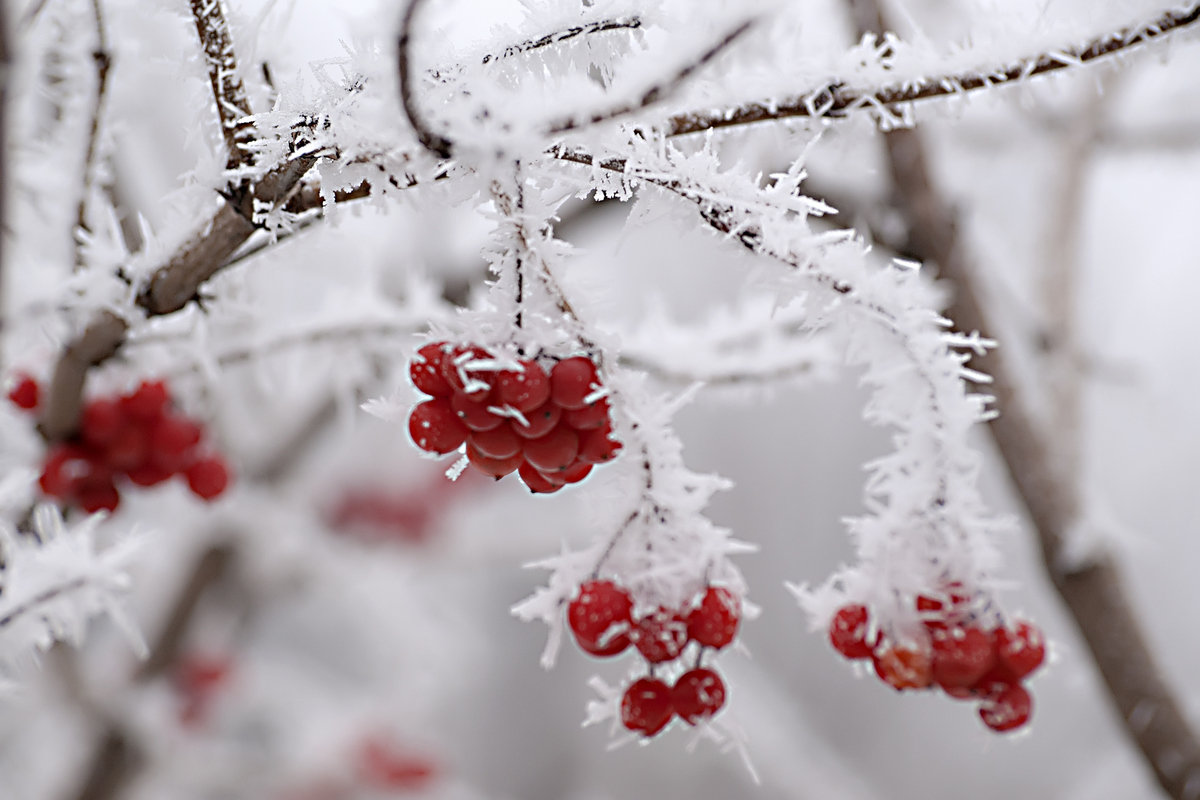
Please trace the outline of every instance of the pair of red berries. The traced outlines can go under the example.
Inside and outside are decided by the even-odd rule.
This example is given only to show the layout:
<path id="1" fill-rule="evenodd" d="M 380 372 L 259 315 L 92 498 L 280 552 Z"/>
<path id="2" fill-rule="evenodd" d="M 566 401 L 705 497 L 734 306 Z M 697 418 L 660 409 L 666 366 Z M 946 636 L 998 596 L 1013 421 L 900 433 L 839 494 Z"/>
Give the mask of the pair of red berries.
<path id="1" fill-rule="evenodd" d="M 690 725 L 712 717 L 725 705 L 726 687 L 719 674 L 711 668 L 698 667 L 683 673 L 671 687 L 656 677 L 643 677 L 633 682 L 627 689 L 622 698 L 620 710 L 622 724 L 628 729 L 649 738 L 656 735 L 677 715 Z"/>
<path id="2" fill-rule="evenodd" d="M 868 608 L 857 603 L 841 607 L 831 622 L 828 635 L 834 648 L 848 660 L 871 659 L 878 678 L 896 690 L 938 688 L 954 699 L 978 700 L 981 720 L 997 733 L 1015 730 L 1029 723 L 1033 700 L 1021 682 L 1045 661 L 1045 640 L 1039 628 L 1023 620 L 987 631 L 970 617 L 971 596 L 952 590 L 944 600 L 928 595 L 919 595 L 914 603 L 922 621 L 923 635 L 914 641 L 891 642 L 881 631 L 872 636 Z"/>
<path id="3" fill-rule="evenodd" d="M 70 440 L 53 445 L 47 453 L 38 485 L 45 494 L 77 505 L 88 512 L 116 509 L 121 499 L 116 480 L 123 476 L 136 486 L 151 487 L 182 473 L 194 495 L 210 501 L 225 492 L 230 478 L 229 470 L 222 457 L 203 452 L 201 445 L 204 435 L 204 426 L 172 410 L 170 394 L 164 382 L 143 382 L 134 392 L 116 397 L 95 398 L 84 405 L 78 435 Z"/>
<path id="4" fill-rule="evenodd" d="M 409 365 L 414 386 L 431 397 L 413 407 L 407 425 L 413 442 L 424 451 L 440 455 L 465 447 L 470 466 L 497 479 L 515 471 L 533 493 L 548 493 L 584 479 L 595 465 L 611 460 L 622 447 L 613 438 L 608 402 L 594 362 L 583 355 L 559 360 L 547 371 L 536 359 L 503 360 L 481 346 L 438 342 L 421 347 Z"/>

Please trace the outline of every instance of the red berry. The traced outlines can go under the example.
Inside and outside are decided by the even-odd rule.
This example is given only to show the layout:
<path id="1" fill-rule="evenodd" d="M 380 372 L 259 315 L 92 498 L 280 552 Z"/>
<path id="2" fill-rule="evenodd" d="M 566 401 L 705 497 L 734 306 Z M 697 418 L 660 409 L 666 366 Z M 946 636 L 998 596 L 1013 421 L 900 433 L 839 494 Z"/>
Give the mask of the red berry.
<path id="1" fill-rule="evenodd" d="M 134 392 L 121 398 L 121 408 L 127 416 L 140 421 L 152 421 L 162 414 L 170 400 L 168 389 L 163 381 L 152 382 L 142 382 Z"/>
<path id="2" fill-rule="evenodd" d="M 40 488 L 46 495 L 68 500 L 73 494 L 80 478 L 91 474 L 93 469 L 91 453 L 78 445 L 70 443 L 55 444 L 48 452 L 39 481 Z"/>
<path id="3" fill-rule="evenodd" d="M 552 493 L 557 491 L 565 485 L 565 481 L 553 480 L 539 471 L 526 460 L 518 467 L 518 475 L 532 493 Z"/>
<path id="4" fill-rule="evenodd" d="M 664 607 L 660 607 L 636 621 L 633 638 L 638 650 L 649 663 L 659 663 L 672 660 L 679 656 L 688 643 L 688 627 L 687 620 L 677 613 Z"/>
<path id="5" fill-rule="evenodd" d="M 474 446 L 482 454 L 493 458 L 504 459 L 521 454 L 523 442 L 514 432 L 511 424 L 505 424 L 491 430 L 483 432 L 472 432 L 468 434 L 467 441 Z"/>
<path id="6" fill-rule="evenodd" d="M 873 650 L 872 644 L 868 641 L 869 633 L 869 613 L 867 608 L 860 604 L 851 604 L 840 608 L 830 623 L 829 638 L 833 648 L 846 658 L 853 660 L 870 658 Z"/>
<path id="7" fill-rule="evenodd" d="M 671 700 L 671 691 L 663 681 L 653 678 L 640 678 L 629 686 L 622 699 L 620 711 L 623 725 L 629 730 L 639 732 L 646 737 L 652 737 L 662 730 L 670 721 L 674 713 Z"/>
<path id="8" fill-rule="evenodd" d="M 565 409 L 578 409 L 587 405 L 587 398 L 594 393 L 599 385 L 596 366 L 589 358 L 578 356 L 559 361 L 550 371 L 551 397 L 554 402 Z"/>
<path id="9" fill-rule="evenodd" d="M 418 448 L 439 455 L 451 452 L 457 449 L 464 443 L 469 432 L 456 415 L 445 398 L 435 398 L 416 405 L 410 414 L 408 424 L 409 434 Z"/>
<path id="10" fill-rule="evenodd" d="M 591 404 L 578 409 L 569 410 L 564 412 L 564 418 L 568 425 L 577 430 L 590 430 L 602 427 L 609 419 L 609 406 L 607 398 L 603 398 Z"/>
<path id="11" fill-rule="evenodd" d="M 149 433 L 146 427 L 138 421 L 126 418 L 122 423 L 112 439 L 108 443 L 105 449 L 105 456 L 109 464 L 116 470 L 125 471 L 145 465 L 150 457 Z"/>
<path id="12" fill-rule="evenodd" d="M 620 443 L 610 438 L 612 430 L 611 424 L 607 423 L 599 428 L 586 431 L 581 434 L 578 455 L 579 459 L 595 464 L 603 463 L 609 461 L 619 452 L 622 447 Z"/>
<path id="13" fill-rule="evenodd" d="M 944 688 L 964 688 L 971 687 L 990 671 L 995 662 L 995 653 L 991 637 L 978 627 L 956 627 L 935 631 L 932 636 L 932 672 L 934 681 Z"/>
<path id="14" fill-rule="evenodd" d="M 566 483 L 572 484 L 580 482 L 591 472 L 593 465 L 586 462 L 576 461 L 573 465 L 566 470 L 557 474 Z"/>
<path id="15" fill-rule="evenodd" d="M 687 621 L 687 632 L 689 637 L 702 645 L 715 648 L 723 648 L 733 640 L 738 629 L 741 611 L 740 599 L 731 591 L 723 587 L 709 586 L 706 591 L 699 605 L 688 614 Z"/>
<path id="16" fill-rule="evenodd" d="M 530 439 L 540 438 L 550 432 L 558 423 L 564 412 L 561 408 L 549 400 L 532 411 L 523 414 L 526 425 L 516 419 L 511 423 L 515 433 L 523 438 Z"/>
<path id="17" fill-rule="evenodd" d="M 945 589 L 939 593 L 917 595 L 914 604 L 925 627 L 930 631 L 941 630 L 958 625 L 965 616 L 972 599 L 964 590 L 960 582 L 955 581 L 946 585 Z"/>
<path id="18" fill-rule="evenodd" d="M 150 458 L 156 465 L 173 473 L 182 468 L 189 459 L 192 449 L 202 440 L 203 428 L 193 421 L 183 417 L 167 414 L 152 424 L 149 438 Z"/>
<path id="19" fill-rule="evenodd" d="M 117 489 L 110 478 L 103 481 L 89 481 L 77 490 L 76 497 L 78 504 L 85 512 L 92 513 L 101 510 L 114 511 L 118 506 L 120 497 Z"/>
<path id="20" fill-rule="evenodd" d="M 18 379 L 8 395 L 9 400 L 20 409 L 27 410 L 35 410 L 40 402 L 40 386 L 32 377 L 23 373 L 14 376 Z"/>
<path id="21" fill-rule="evenodd" d="M 675 712 L 688 724 L 693 725 L 699 720 L 713 716 L 723 707 L 726 697 L 726 688 L 719 674 L 709 668 L 695 668 L 681 675 L 672 689 L 671 699 Z"/>
<path id="22" fill-rule="evenodd" d="M 477 447 L 468 442 L 466 452 L 470 465 L 486 475 L 496 478 L 501 478 L 517 470 L 523 462 L 523 455 L 519 452 L 506 458 L 494 458 L 480 452 Z"/>
<path id="23" fill-rule="evenodd" d="M 150 487 L 169 480 L 175 474 L 176 470 L 166 468 L 157 464 L 150 463 L 132 468 L 126 471 L 126 475 L 133 484 L 143 487 Z"/>
<path id="24" fill-rule="evenodd" d="M 875 670 L 879 678 L 898 691 L 909 689 L 923 689 L 931 685 L 932 681 L 931 657 L 928 651 L 917 646 L 899 645 L 892 645 L 875 652 L 872 656 Z"/>
<path id="25" fill-rule="evenodd" d="M 409 373 L 415 387 L 423 393 L 437 397 L 445 397 L 451 395 L 452 387 L 443 375 L 443 370 L 447 355 L 447 345 L 444 341 L 425 345 L 419 349 L 410 362 Z"/>
<path id="26" fill-rule="evenodd" d="M 520 371 L 508 370 L 498 373 L 494 383 L 494 400 L 497 404 L 511 406 L 523 413 L 533 411 L 549 401 L 551 390 L 550 378 L 542 367 L 533 359 L 523 359 L 519 362 L 524 369 Z"/>
<path id="27" fill-rule="evenodd" d="M 1024 620 L 1018 620 L 1014 628 L 1000 627 L 993 632 L 994 642 L 998 662 L 1013 675 L 1014 679 L 1020 679 L 1031 673 L 1041 665 L 1045 657 L 1045 641 L 1041 630 L 1036 626 Z"/>
<path id="28" fill-rule="evenodd" d="M 979 708 L 979 714 L 985 725 L 996 732 L 1008 732 L 1024 726 L 1030 719 L 1032 708 L 1032 699 L 1028 692 L 1019 684 L 1011 684 L 993 699 L 985 700 Z"/>
<path id="29" fill-rule="evenodd" d="M 469 430 L 482 432 L 495 429 L 505 422 L 506 418 L 498 415 L 489 410 L 490 402 L 476 402 L 467 395 L 456 392 L 449 400 L 451 407 L 459 419 Z"/>
<path id="30" fill-rule="evenodd" d="M 537 439 L 527 440 L 524 446 L 525 459 L 541 472 L 548 473 L 564 470 L 573 464 L 579 451 L 579 439 L 576 433 L 564 424 L 560 424 L 548 434 Z"/>
<path id="31" fill-rule="evenodd" d="M 83 408 L 81 419 L 81 434 L 83 439 L 90 444 L 101 446 L 106 445 L 115 439 L 123 427 L 124 419 L 119 402 L 113 399 L 102 398 L 89 401 Z"/>
<path id="32" fill-rule="evenodd" d="M 615 655 L 628 647 L 631 624 L 632 599 L 625 590 L 606 580 L 593 580 L 582 584 L 578 595 L 567 607 L 568 624 L 581 648 L 594 655 Z"/>
<path id="33" fill-rule="evenodd" d="M 495 373 L 490 370 L 479 370 L 480 365 L 494 360 L 492 355 L 484 348 L 477 346 L 460 346 L 454 348 L 444 357 L 441 373 L 454 393 L 462 394 L 477 402 L 484 402 L 490 394 Z"/>
<path id="34" fill-rule="evenodd" d="M 220 458 L 215 456 L 197 460 L 185 470 L 185 474 L 189 487 L 194 494 L 205 500 L 211 500 L 222 494 L 227 487 L 229 480 L 229 471 L 224 461 Z"/>

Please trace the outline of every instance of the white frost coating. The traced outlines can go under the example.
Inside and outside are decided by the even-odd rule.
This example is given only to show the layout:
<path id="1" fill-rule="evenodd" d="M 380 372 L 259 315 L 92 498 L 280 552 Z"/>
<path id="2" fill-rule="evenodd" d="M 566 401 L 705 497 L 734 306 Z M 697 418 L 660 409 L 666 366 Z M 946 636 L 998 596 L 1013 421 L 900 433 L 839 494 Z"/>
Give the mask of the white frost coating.
<path id="1" fill-rule="evenodd" d="M 57 507 L 46 503 L 36 508 L 33 515 L 33 536 L 17 534 L 11 527 L 0 530 L 5 563 L 0 596 L 0 657 L 12 664 L 36 650 L 47 650 L 56 640 L 80 645 L 91 617 L 108 614 L 141 656 L 147 648 L 131 618 L 124 612 L 121 602 L 130 585 L 126 569 L 141 544 L 141 536 L 130 534 L 103 550 L 96 549 L 97 528 L 107 514 L 96 513 L 71 526 L 65 525 Z"/>

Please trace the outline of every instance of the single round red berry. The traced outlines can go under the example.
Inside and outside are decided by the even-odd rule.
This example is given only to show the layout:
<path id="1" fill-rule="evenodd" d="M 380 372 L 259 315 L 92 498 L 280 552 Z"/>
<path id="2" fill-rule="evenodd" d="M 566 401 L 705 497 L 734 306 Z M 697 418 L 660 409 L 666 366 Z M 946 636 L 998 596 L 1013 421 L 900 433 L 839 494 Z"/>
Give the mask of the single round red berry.
<path id="1" fill-rule="evenodd" d="M 410 414 L 408 422 L 409 433 L 416 446 L 425 451 L 441 455 L 456 450 L 465 442 L 469 431 L 453 411 L 448 400 L 440 397 L 417 404 Z"/>
<path id="2" fill-rule="evenodd" d="M 551 395 L 551 381 L 545 370 L 533 359 L 520 359 L 522 370 L 508 370 L 500 372 L 495 379 L 493 401 L 499 405 L 508 405 L 523 413 L 533 411 L 547 402 Z"/>
<path id="3" fill-rule="evenodd" d="M 81 436 L 87 443 L 98 446 L 105 446 L 114 440 L 124 426 L 124 417 L 118 400 L 106 398 L 99 398 L 87 402 L 83 408 L 80 427 Z"/>
<path id="4" fill-rule="evenodd" d="M 460 346 L 452 349 L 444 358 L 441 373 L 454 393 L 464 394 L 477 402 L 485 402 L 492 390 L 492 381 L 495 375 L 495 371 L 478 368 L 494 360 L 492 355 L 484 348 L 477 346 Z"/>
<path id="5" fill-rule="evenodd" d="M 125 473 L 129 480 L 136 485 L 143 487 L 151 487 L 167 481 L 175 474 L 177 470 L 169 469 L 153 462 L 128 469 Z"/>
<path id="6" fill-rule="evenodd" d="M 652 737 L 662 730 L 670 721 L 674 713 L 671 698 L 671 691 L 665 683 L 655 678 L 642 678 L 633 682 L 626 691 L 622 699 L 620 710 L 622 724 L 629 730 L 641 733 L 644 737 Z"/>
<path id="7" fill-rule="evenodd" d="M 519 452 L 505 458 L 494 458 L 480 452 L 478 448 L 468 441 L 466 449 L 468 460 L 472 467 L 486 475 L 496 478 L 501 478 L 517 470 L 523 462 L 523 455 Z"/>
<path id="8" fill-rule="evenodd" d="M 833 648 L 846 658 L 853 660 L 871 658 L 873 647 L 869 640 L 869 613 L 867 608 L 860 604 L 850 604 L 840 608 L 831 621 L 829 629 L 829 638 Z"/>
<path id="9" fill-rule="evenodd" d="M 708 668 L 695 668 L 681 675 L 672 689 L 671 701 L 675 711 L 684 721 L 691 725 L 702 719 L 712 717 L 723 707 L 726 697 L 726 688 L 719 674 Z"/>
<path id="10" fill-rule="evenodd" d="M 679 656 L 688 642 L 688 622 L 676 612 L 664 607 L 660 607 L 636 621 L 633 633 L 634 643 L 640 653 L 649 663 L 659 663 L 672 660 Z"/>
<path id="11" fill-rule="evenodd" d="M 532 411 L 522 414 L 524 422 L 514 418 L 511 424 L 515 433 L 525 439 L 534 439 L 542 437 L 555 428 L 563 414 L 563 409 L 551 401 L 547 401 Z"/>
<path id="12" fill-rule="evenodd" d="M 620 443 L 610 438 L 612 431 L 610 423 L 606 423 L 599 428 L 585 431 L 581 433 L 579 446 L 578 457 L 582 460 L 595 464 L 605 463 L 615 457 L 622 447 Z"/>
<path id="13" fill-rule="evenodd" d="M 221 458 L 213 456 L 197 460 L 186 469 L 185 474 L 189 487 L 194 494 L 205 500 L 210 500 L 214 499 L 223 493 L 229 484 L 229 469 Z"/>
<path id="14" fill-rule="evenodd" d="M 741 612 L 741 603 L 739 598 L 727 588 L 710 586 L 706 590 L 698 606 L 689 613 L 687 619 L 687 628 L 688 636 L 702 645 L 715 648 L 722 648 L 732 642 L 738 630 Z"/>
<path id="15" fill-rule="evenodd" d="M 1012 628 L 1000 627 L 993 632 L 997 661 L 1017 679 L 1021 679 L 1033 672 L 1043 663 L 1045 656 L 1045 640 L 1040 628 L 1024 620 L 1018 620 Z"/>
<path id="16" fill-rule="evenodd" d="M 872 654 L 875 671 L 879 678 L 897 691 L 928 688 L 932 683 L 932 661 L 929 651 L 914 645 L 891 645 L 878 650 Z"/>
<path id="17" fill-rule="evenodd" d="M 580 482 L 589 475 L 593 468 L 592 464 L 577 460 L 573 465 L 566 470 L 557 474 L 566 483 L 574 484 Z"/>
<path id="18" fill-rule="evenodd" d="M 555 364 L 550 373 L 551 397 L 554 402 L 565 409 L 578 409 L 587 405 L 587 399 L 595 392 L 599 385 L 596 366 L 589 358 L 578 356 L 565 359 Z"/>
<path id="19" fill-rule="evenodd" d="M 548 473 L 564 470 L 573 464 L 579 451 L 579 439 L 576 433 L 566 425 L 560 424 L 549 433 L 537 439 L 527 440 L 523 448 L 526 460 L 541 472 Z"/>
<path id="20" fill-rule="evenodd" d="M 632 599 L 626 591 L 609 580 L 592 580 L 581 585 L 578 596 L 569 603 L 567 611 L 568 624 L 581 648 L 594 655 L 611 656 L 623 651 L 630 641 Z"/>
<path id="21" fill-rule="evenodd" d="M 17 380 L 8 394 L 9 400 L 20 409 L 27 410 L 33 410 L 37 408 L 40 402 L 40 387 L 37 381 L 27 374 L 22 373 L 15 376 Z"/>
<path id="22" fill-rule="evenodd" d="M 119 504 L 120 495 L 117 489 L 110 478 L 106 480 L 90 481 L 76 489 L 76 499 L 78 504 L 85 512 L 92 513 L 100 510 L 115 511 Z"/>
<path id="23" fill-rule="evenodd" d="M 453 390 L 450 384 L 443 375 L 443 371 L 448 345 L 444 342 L 437 342 L 424 345 L 418 350 L 410 362 L 409 373 L 415 387 L 423 393 L 437 397 L 448 397 Z"/>
<path id="24" fill-rule="evenodd" d="M 60 443 L 51 447 L 47 454 L 39 480 L 39 486 L 46 495 L 66 500 L 73 496 L 77 483 L 82 477 L 89 476 L 93 471 L 93 453 L 75 443 Z"/>
<path id="25" fill-rule="evenodd" d="M 492 407 L 491 402 L 476 402 L 464 394 L 456 393 L 450 399 L 450 405 L 459 419 L 469 430 L 482 432 L 492 430 L 498 427 L 506 421 L 505 417 L 498 415 L 488 409 Z"/>
<path id="26" fill-rule="evenodd" d="M 986 700 L 980 705 L 979 714 L 985 725 L 997 732 L 1008 732 L 1026 725 L 1031 717 L 1032 700 L 1027 690 L 1019 684 L 1012 684 L 992 699 Z"/>
<path id="27" fill-rule="evenodd" d="M 161 415 L 170 401 L 169 392 L 164 381 L 153 381 L 151 382 L 142 382 L 134 392 L 121 398 L 120 402 L 122 410 L 128 417 L 145 422 L 153 420 Z"/>
<path id="28" fill-rule="evenodd" d="M 498 459 L 506 459 L 521 454 L 524 441 L 513 432 L 512 424 L 505 424 L 491 430 L 482 432 L 471 432 L 467 438 L 468 443 L 474 445 L 481 454 Z"/>
<path id="29" fill-rule="evenodd" d="M 564 419 L 568 425 L 577 430 L 590 430 L 602 427 L 609 419 L 609 406 L 607 398 L 602 398 L 597 401 L 585 407 L 564 411 Z"/>
<path id="30" fill-rule="evenodd" d="M 554 479 L 542 473 L 527 461 L 524 461 L 518 469 L 518 475 L 532 493 L 552 493 L 557 491 L 565 485 L 565 481 Z"/>
<path id="31" fill-rule="evenodd" d="M 995 662 L 995 653 L 991 636 L 977 627 L 953 627 L 934 631 L 932 637 L 932 672 L 934 681 L 944 688 L 967 688 L 972 686 L 990 671 Z"/>

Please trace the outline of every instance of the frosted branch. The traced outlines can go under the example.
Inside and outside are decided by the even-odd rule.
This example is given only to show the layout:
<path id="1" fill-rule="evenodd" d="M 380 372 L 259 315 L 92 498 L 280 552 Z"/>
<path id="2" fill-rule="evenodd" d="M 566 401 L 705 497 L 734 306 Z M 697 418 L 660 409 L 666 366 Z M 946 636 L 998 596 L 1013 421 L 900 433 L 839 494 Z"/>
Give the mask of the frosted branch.
<path id="1" fill-rule="evenodd" d="M 249 118 L 252 112 L 238 69 L 238 63 L 221 0 L 190 0 L 192 14 L 201 45 L 205 54 L 209 77 L 227 153 L 227 169 L 253 165 L 255 158 L 249 146 L 256 137 L 254 126 Z"/>

